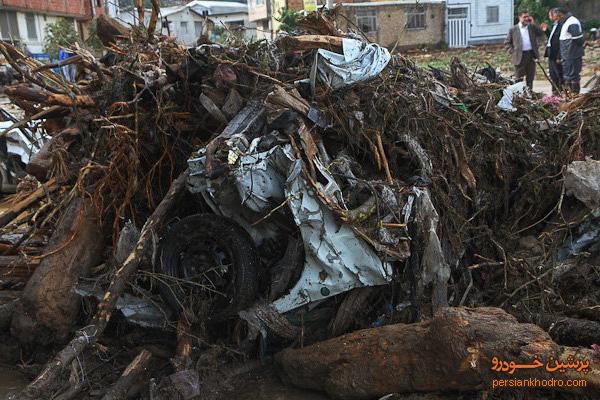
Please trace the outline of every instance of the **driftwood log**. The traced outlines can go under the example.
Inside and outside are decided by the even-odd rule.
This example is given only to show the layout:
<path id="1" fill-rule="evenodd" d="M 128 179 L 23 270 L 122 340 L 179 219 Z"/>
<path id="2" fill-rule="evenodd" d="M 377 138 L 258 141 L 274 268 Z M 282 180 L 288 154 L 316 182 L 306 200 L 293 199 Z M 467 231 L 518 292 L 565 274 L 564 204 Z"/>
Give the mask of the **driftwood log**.
<path id="1" fill-rule="evenodd" d="M 193 337 L 191 333 L 191 323 L 186 317 L 185 313 L 189 311 L 186 308 L 179 318 L 177 326 L 177 345 L 175 355 L 172 360 L 175 371 L 180 372 L 189 369 L 192 365 L 192 361 L 191 357 L 193 345 Z"/>
<path id="2" fill-rule="evenodd" d="M 586 319 L 572 318 L 562 316 L 560 317 L 544 316 L 541 321 L 540 326 L 545 329 L 549 333 L 553 340 L 562 345 L 571 346 L 577 346 L 588 347 L 593 344 L 600 344 L 600 322 Z"/>
<path id="3" fill-rule="evenodd" d="M 114 310 L 117 301 L 126 288 L 128 280 L 137 270 L 141 262 L 148 257 L 156 230 L 163 224 L 179 198 L 184 191 L 189 170 L 186 171 L 173 181 L 169 190 L 142 228 L 140 237 L 134 249 L 129 256 L 116 272 L 106 293 L 92 321 L 85 327 L 77 331 L 73 339 L 45 367 L 38 377 L 19 393 L 10 397 L 11 400 L 22 400 L 45 399 L 50 396 L 52 388 L 59 383 L 61 375 L 74 359 L 80 355 L 90 344 L 95 343 L 102 334 Z"/>
<path id="4" fill-rule="evenodd" d="M 289 51 L 305 51 L 315 49 L 326 49 L 332 51 L 341 53 L 343 46 L 343 38 L 338 36 L 316 35 L 302 35 L 298 36 L 285 36 L 280 41 L 280 47 Z"/>
<path id="5" fill-rule="evenodd" d="M 16 98 L 43 104 L 48 106 L 55 105 L 70 107 L 95 107 L 95 102 L 90 96 L 84 95 L 77 95 L 71 96 L 64 94 L 52 93 L 40 88 L 36 88 L 23 84 L 18 84 L 20 85 L 10 86 L 5 88 L 6 95 L 11 98 Z"/>
<path id="6" fill-rule="evenodd" d="M 307 15 L 298 21 L 297 20 L 297 25 L 300 29 L 308 32 L 312 34 L 320 35 L 337 36 L 337 30 L 332 20 L 328 18 L 322 13 L 310 13 Z"/>
<path id="7" fill-rule="evenodd" d="M 129 35 L 129 30 L 124 26 L 120 23 L 114 19 L 102 13 L 98 18 L 97 23 L 97 34 L 103 45 L 109 47 L 115 44 L 119 38 L 127 38 Z"/>
<path id="8" fill-rule="evenodd" d="M 128 392 L 137 381 L 142 378 L 145 373 L 146 373 L 152 357 L 152 353 L 144 348 L 126 368 L 115 384 L 110 388 L 103 397 L 102 400 L 122 400 L 128 398 Z"/>
<path id="9" fill-rule="evenodd" d="M 538 326 L 530 324 L 521 324 L 512 316 L 497 308 L 441 308 L 432 320 L 410 325 L 399 324 L 358 331 L 299 349 L 287 349 L 278 354 L 276 358 L 283 379 L 297 386 L 326 392 L 334 399 L 372 399 L 391 393 L 451 391 L 472 391 L 490 388 L 494 379 L 527 378 L 550 379 L 587 379 L 586 396 L 600 396 L 600 360 L 592 350 L 560 347 Z M 550 355 L 557 360 L 565 360 L 569 357 L 590 361 L 589 373 L 568 370 L 563 373 L 550 373 L 543 367 L 535 369 L 519 369 L 512 375 L 491 370 L 493 358 L 519 364 L 532 364 L 537 356 L 539 360 L 549 360 Z M 575 392 L 583 388 L 563 387 L 553 389 Z"/>
<path id="10" fill-rule="evenodd" d="M 10 332 L 23 343 L 34 343 L 45 344 L 57 341 L 64 342 L 72 332 L 73 324 L 79 312 L 81 300 L 72 290 L 79 278 L 86 275 L 90 269 L 101 262 L 104 248 L 103 233 L 94 209 L 89 202 L 82 202 L 81 198 L 77 197 L 71 202 L 45 250 L 47 256 L 43 257 L 28 281 L 23 293 L 22 300 L 14 314 Z"/>

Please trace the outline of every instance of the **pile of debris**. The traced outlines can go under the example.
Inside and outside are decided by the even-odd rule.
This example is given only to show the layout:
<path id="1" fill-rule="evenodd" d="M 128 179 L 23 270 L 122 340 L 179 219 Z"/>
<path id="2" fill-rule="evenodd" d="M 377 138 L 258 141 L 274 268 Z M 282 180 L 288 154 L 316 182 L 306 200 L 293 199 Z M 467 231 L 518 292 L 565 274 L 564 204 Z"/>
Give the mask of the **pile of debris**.
<path id="1" fill-rule="evenodd" d="M 494 376 L 491 360 L 588 359 L 565 374 L 571 379 L 586 378 L 587 388 L 559 387 L 560 395 L 596 395 L 600 390 L 598 355 L 593 349 L 600 324 L 598 280 L 600 208 L 600 90 L 555 105 L 539 99 L 491 71 L 470 72 L 455 58 L 449 71 L 420 69 L 409 59 L 335 29 L 335 14 L 313 13 L 298 23 L 303 35 L 283 36 L 274 42 L 213 44 L 201 37 L 197 47 L 187 48 L 153 31 L 160 11 L 155 3 L 148 27 L 126 29 L 106 16 L 99 19 L 98 33 L 109 53 L 99 60 L 82 48 L 60 65 L 76 64 L 77 82 L 69 83 L 7 43 L 0 43 L 0 51 L 25 80 L 4 91 L 26 113 L 25 120 L 13 122 L 5 132 L 28 126 L 41 146 L 29 159 L 15 194 L 5 198 L 0 216 L 0 295 L 0 331 L 4 331 L 3 353 L 16 355 L 37 378 L 13 399 L 63 398 L 238 398 L 240 377 L 278 364 L 281 377 L 296 386 L 328 393 L 332 398 L 367 399 L 394 393 L 460 391 L 483 397 Z M 551 377 L 550 371 L 532 370 L 528 377 Z"/>

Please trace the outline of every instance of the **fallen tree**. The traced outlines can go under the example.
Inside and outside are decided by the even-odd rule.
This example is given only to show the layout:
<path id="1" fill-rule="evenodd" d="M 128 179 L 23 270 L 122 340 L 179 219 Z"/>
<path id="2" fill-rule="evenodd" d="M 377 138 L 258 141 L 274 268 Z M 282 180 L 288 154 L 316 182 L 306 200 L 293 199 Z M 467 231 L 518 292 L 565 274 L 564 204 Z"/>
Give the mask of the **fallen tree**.
<path id="1" fill-rule="evenodd" d="M 600 395 L 600 362 L 594 351 L 560 346 L 554 342 L 547 333 L 537 326 L 530 324 L 521 324 L 513 317 L 499 308 L 442 308 L 431 320 L 415 324 L 399 324 L 358 331 L 299 349 L 286 349 L 275 357 L 283 379 L 299 387 L 324 391 L 334 399 L 370 399 L 390 393 L 450 391 L 476 391 L 490 388 L 494 379 L 520 378 L 557 379 L 584 379 L 588 382 L 584 392 L 588 395 Z M 492 371 L 493 359 L 524 365 L 532 365 L 535 357 L 545 362 L 551 357 L 561 361 L 570 358 L 590 361 L 589 372 L 568 371 L 560 374 L 548 372 L 544 367 L 518 370 L 514 374 Z M 582 388 L 564 386 L 556 389 L 576 393 L 582 393 Z"/>
<path id="2" fill-rule="evenodd" d="M 34 343 L 45 344 L 66 341 L 71 333 L 79 311 L 81 302 L 79 296 L 72 291 L 79 278 L 86 275 L 91 268 L 99 264 L 103 256 L 104 244 L 102 228 L 94 209 L 89 202 L 83 201 L 76 197 L 70 204 L 61 222 L 54 233 L 39 264 L 28 281 L 21 300 L 13 316 L 11 327 L 12 335 L 22 343 Z"/>
<path id="3" fill-rule="evenodd" d="M 77 357 L 92 343 L 96 342 L 103 332 L 114 310 L 117 301 L 125 289 L 129 278 L 137 269 L 141 261 L 146 258 L 151 250 L 152 238 L 156 231 L 163 223 L 185 187 L 188 172 L 187 170 L 173 181 L 169 190 L 142 228 L 140 237 L 135 247 L 128 257 L 116 272 L 106 293 L 96 312 L 95 316 L 89 325 L 77 331 L 73 339 L 46 366 L 36 379 L 29 384 L 23 391 L 11 397 L 12 400 L 23 399 L 36 399 L 49 398 L 52 388 L 59 384 L 61 373 L 70 365 L 71 361 Z"/>

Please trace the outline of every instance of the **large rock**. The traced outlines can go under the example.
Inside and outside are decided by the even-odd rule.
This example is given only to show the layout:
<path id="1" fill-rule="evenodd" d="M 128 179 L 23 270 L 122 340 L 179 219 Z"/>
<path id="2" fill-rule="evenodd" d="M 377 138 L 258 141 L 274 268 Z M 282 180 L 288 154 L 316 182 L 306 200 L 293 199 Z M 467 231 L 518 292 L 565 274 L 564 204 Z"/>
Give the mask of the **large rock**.
<path id="1" fill-rule="evenodd" d="M 594 160 L 588 157 L 585 161 L 575 161 L 568 165 L 567 169 L 564 175 L 564 183 L 566 190 L 566 194 L 575 196 L 579 200 L 585 204 L 588 208 L 593 209 L 600 207 L 600 161 Z"/>

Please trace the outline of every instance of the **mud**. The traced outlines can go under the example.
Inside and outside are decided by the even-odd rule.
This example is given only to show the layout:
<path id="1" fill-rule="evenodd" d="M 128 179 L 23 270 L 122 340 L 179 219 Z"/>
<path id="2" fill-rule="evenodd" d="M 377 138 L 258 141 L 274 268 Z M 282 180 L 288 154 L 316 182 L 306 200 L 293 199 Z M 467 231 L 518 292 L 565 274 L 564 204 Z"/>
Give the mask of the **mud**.
<path id="1" fill-rule="evenodd" d="M 26 386 L 27 382 L 26 377 L 13 367 L 8 366 L 0 364 L 0 399 L 3 399 L 9 394 L 19 390 Z"/>

